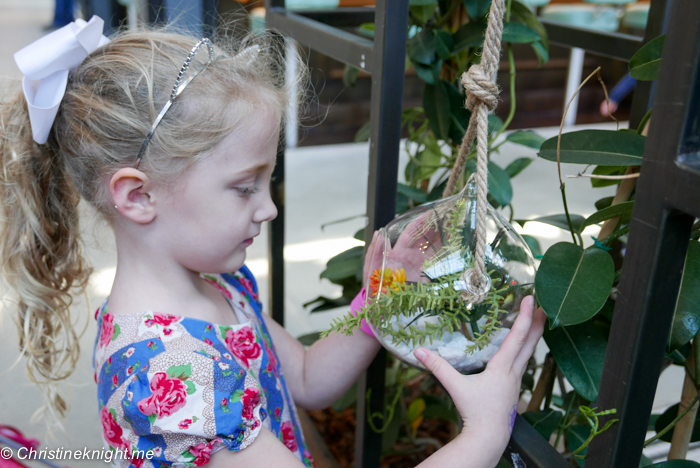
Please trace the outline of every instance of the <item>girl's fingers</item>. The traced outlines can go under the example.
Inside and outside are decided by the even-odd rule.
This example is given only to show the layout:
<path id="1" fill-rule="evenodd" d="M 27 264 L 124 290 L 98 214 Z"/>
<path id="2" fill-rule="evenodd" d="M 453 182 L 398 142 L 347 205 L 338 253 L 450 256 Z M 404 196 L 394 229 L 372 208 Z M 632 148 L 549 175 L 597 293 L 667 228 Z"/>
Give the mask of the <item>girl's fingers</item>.
<path id="1" fill-rule="evenodd" d="M 524 345 L 520 353 L 516 358 L 513 367 L 516 371 L 522 374 L 542 335 L 546 320 L 546 316 L 543 310 L 540 307 L 535 313 L 531 326 Z"/>
<path id="2" fill-rule="evenodd" d="M 512 367 L 516 358 L 522 350 L 530 331 L 533 318 L 534 304 L 534 297 L 528 296 L 521 301 L 520 312 L 513 326 L 503 342 L 500 348 L 490 361 L 491 367 L 503 367 L 508 369 Z"/>
<path id="3" fill-rule="evenodd" d="M 444 359 L 432 351 L 420 347 L 414 350 L 414 355 L 443 385 L 450 395 L 456 395 L 459 391 L 459 385 L 464 385 L 462 375 L 457 371 Z"/>

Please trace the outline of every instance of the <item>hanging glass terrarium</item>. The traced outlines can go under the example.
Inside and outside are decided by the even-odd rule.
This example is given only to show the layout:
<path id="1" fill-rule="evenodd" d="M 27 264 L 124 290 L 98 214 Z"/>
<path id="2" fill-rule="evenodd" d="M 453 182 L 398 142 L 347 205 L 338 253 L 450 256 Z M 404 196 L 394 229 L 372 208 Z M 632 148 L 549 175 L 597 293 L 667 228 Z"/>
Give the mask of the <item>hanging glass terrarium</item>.
<path id="1" fill-rule="evenodd" d="M 487 242 L 485 255 L 487 276 L 474 282 L 477 213 L 476 186 L 473 176 L 466 187 L 457 195 L 417 207 L 396 218 L 380 231 L 368 254 L 365 283 L 367 302 L 361 312 L 384 347 L 400 360 L 415 367 L 424 368 L 412 353 L 419 346 L 431 349 L 449 362 L 461 373 L 481 371 L 500 346 L 518 314 L 522 298 L 533 293 L 535 262 L 527 243 L 491 206 L 487 206 L 486 237 Z"/>

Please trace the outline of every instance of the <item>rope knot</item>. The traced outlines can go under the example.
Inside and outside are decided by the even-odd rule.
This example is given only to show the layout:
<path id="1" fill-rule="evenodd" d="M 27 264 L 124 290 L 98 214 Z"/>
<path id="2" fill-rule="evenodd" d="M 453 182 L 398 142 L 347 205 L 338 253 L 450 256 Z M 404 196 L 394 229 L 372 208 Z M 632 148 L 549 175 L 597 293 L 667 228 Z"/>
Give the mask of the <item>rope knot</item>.
<path id="1" fill-rule="evenodd" d="M 481 65 L 474 65 L 461 75 L 461 80 L 467 96 L 466 101 L 466 107 L 472 112 L 480 102 L 487 106 L 490 111 L 494 110 L 497 106 L 499 93 L 497 85 L 487 75 Z"/>

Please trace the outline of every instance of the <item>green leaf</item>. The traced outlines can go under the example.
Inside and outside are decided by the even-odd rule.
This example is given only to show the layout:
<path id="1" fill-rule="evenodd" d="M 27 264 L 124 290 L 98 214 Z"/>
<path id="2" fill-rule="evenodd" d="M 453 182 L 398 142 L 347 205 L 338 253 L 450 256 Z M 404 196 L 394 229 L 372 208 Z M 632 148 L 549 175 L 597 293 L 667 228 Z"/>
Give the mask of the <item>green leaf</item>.
<path id="1" fill-rule="evenodd" d="M 413 200 L 420 203 L 425 203 L 427 200 L 427 194 L 422 190 L 418 188 L 412 187 L 405 184 L 399 182 L 397 185 L 397 192 L 400 193 Z"/>
<path id="2" fill-rule="evenodd" d="M 321 273 L 320 277 L 328 279 L 331 281 L 338 280 L 354 276 L 357 272 L 358 266 L 361 267 L 363 252 L 363 247 L 359 246 L 356 246 L 332 258 L 328 261 L 326 269 Z"/>
<path id="3" fill-rule="evenodd" d="M 508 23 L 505 23 L 502 38 L 502 42 L 519 43 L 532 43 L 540 41 L 540 37 L 537 31 L 536 31 L 527 25 L 522 23 L 512 22 Z"/>
<path id="4" fill-rule="evenodd" d="M 482 18 L 489 10 L 491 5 L 491 0 L 464 0 L 465 7 L 470 18 L 474 20 Z"/>
<path id="5" fill-rule="evenodd" d="M 429 120 L 430 127 L 438 139 L 445 140 L 449 137 L 450 121 L 450 103 L 449 98 L 441 81 L 435 85 L 427 84 L 423 94 L 423 105 L 426 115 Z"/>
<path id="6" fill-rule="evenodd" d="M 321 312 L 349 305 L 352 300 L 346 297 L 342 296 L 338 298 L 329 298 L 325 296 L 319 296 L 314 299 L 303 304 L 303 307 L 308 307 L 314 304 L 318 304 L 308 312 L 313 313 Z M 301 337 L 298 339 L 301 340 Z"/>
<path id="7" fill-rule="evenodd" d="M 526 222 L 539 222 L 557 227 L 564 230 L 569 230 L 569 227 L 566 216 L 565 214 L 560 214 L 556 215 L 551 215 L 539 217 L 531 220 L 524 220 L 523 224 Z M 572 214 L 570 216 L 572 226 L 575 231 L 578 231 L 581 224 L 584 220 L 583 216 Z"/>
<path id="8" fill-rule="evenodd" d="M 678 415 L 680 402 L 668 408 L 662 415 L 660 415 L 657 420 L 654 427 L 656 432 L 658 433 L 672 422 Z M 696 415 L 690 442 L 695 442 L 700 441 L 700 411 Z M 675 428 L 670 430 L 660 437 L 660 439 L 666 442 L 671 442 L 674 430 Z"/>
<path id="9" fill-rule="evenodd" d="M 355 135 L 354 140 L 355 143 L 364 142 L 369 141 L 371 133 L 371 122 L 368 121 L 359 128 Z"/>
<path id="10" fill-rule="evenodd" d="M 541 41 L 537 41 L 530 44 L 537 57 L 540 67 L 547 63 L 549 59 L 549 55 L 548 48 L 543 45 Z"/>
<path id="11" fill-rule="evenodd" d="M 457 144 L 461 144 L 463 138 L 466 132 L 471 114 L 469 110 L 465 108 L 465 98 L 459 91 L 455 85 L 449 82 L 443 80 L 441 81 L 448 96 L 450 105 L 450 124 L 449 137 Z"/>
<path id="12" fill-rule="evenodd" d="M 387 429 L 383 432 L 382 437 L 382 454 L 385 454 L 393 450 L 394 444 L 397 442 L 402 424 L 402 418 L 398 417 L 398 415 L 394 414 L 392 419 L 389 423 Z"/>
<path id="13" fill-rule="evenodd" d="M 506 140 L 512 142 L 512 143 L 521 145 L 539 150 L 542 144 L 546 139 L 532 130 L 526 130 L 524 131 L 518 131 L 511 133 L 506 136 Z"/>
<path id="14" fill-rule="evenodd" d="M 634 205 L 634 201 L 628 201 L 613 205 L 598 211 L 586 219 L 579 228 L 579 232 L 581 232 L 588 226 L 593 225 L 612 218 L 628 215 L 632 212 Z"/>
<path id="15" fill-rule="evenodd" d="M 569 447 L 572 452 L 578 449 L 588 438 L 591 431 L 591 427 L 587 425 L 578 425 L 574 426 L 570 426 L 566 431 Z M 586 457 L 588 446 L 580 452 L 577 455 Z M 584 468 L 584 464 L 585 460 L 577 459 L 577 462 L 580 468 Z"/>
<path id="16" fill-rule="evenodd" d="M 634 54 L 630 60 L 629 65 L 630 74 L 633 78 L 644 81 L 649 81 L 658 79 L 662 60 L 662 55 L 665 39 L 665 34 L 650 41 L 642 47 Z"/>
<path id="17" fill-rule="evenodd" d="M 297 340 L 303 344 L 305 346 L 310 346 L 317 341 L 320 337 L 320 336 L 319 332 L 313 332 L 308 334 L 307 334 L 297 337 Z"/>
<path id="18" fill-rule="evenodd" d="M 687 343 L 697 334 L 700 329 L 700 243 L 691 240 L 688 247 L 681 285 L 673 320 L 669 346 L 669 351 L 675 350 Z"/>
<path id="19" fill-rule="evenodd" d="M 488 176 L 489 192 L 500 205 L 504 206 L 509 204 L 512 199 L 513 194 L 512 187 L 508 173 L 492 161 L 488 161 Z"/>
<path id="20" fill-rule="evenodd" d="M 333 409 L 337 412 L 341 412 L 355 403 L 357 398 L 357 384 L 353 384 L 353 386 L 342 396 L 332 404 Z"/>
<path id="21" fill-rule="evenodd" d="M 422 416 L 424 411 L 426 407 L 426 403 L 424 399 L 419 397 L 413 400 L 409 406 L 407 412 L 407 417 L 409 424 L 416 420 L 418 418 Z"/>
<path id="22" fill-rule="evenodd" d="M 539 43 L 543 48 L 548 57 L 547 51 L 549 44 L 548 35 L 544 26 L 530 8 L 524 4 L 516 0 L 513 0 L 511 6 L 511 11 L 512 19 L 526 25 L 535 31 L 536 31 L 539 37 Z"/>
<path id="23" fill-rule="evenodd" d="M 591 174 L 598 175 L 622 175 L 626 173 L 627 167 L 625 166 L 596 166 Z M 622 181 L 617 180 L 590 178 L 592 188 L 597 188 L 615 185 L 617 185 Z"/>
<path id="24" fill-rule="evenodd" d="M 121 332 L 119 324 L 114 324 L 114 332 L 112 336 L 111 341 L 113 341 L 117 339 Z"/>
<path id="25" fill-rule="evenodd" d="M 648 466 L 652 466 L 654 462 L 643 454 L 641 456 L 639 468 L 643 468 Z"/>
<path id="26" fill-rule="evenodd" d="M 605 334 L 589 321 L 579 325 L 555 328 L 550 330 L 546 329 L 543 335 L 546 343 L 568 381 L 569 381 L 578 394 L 590 401 L 595 401 L 598 395 L 598 391 L 602 374 L 607 342 Z"/>
<path id="27" fill-rule="evenodd" d="M 186 364 L 184 365 L 172 366 L 166 370 L 168 377 L 172 378 L 176 378 L 180 380 L 184 380 L 188 379 L 192 372 L 191 364 Z"/>
<path id="28" fill-rule="evenodd" d="M 184 383 L 187 388 L 186 393 L 189 395 L 191 395 L 195 393 L 196 391 L 195 383 L 190 380 L 185 380 Z"/>
<path id="29" fill-rule="evenodd" d="M 628 166 L 641 164 L 646 137 L 634 133 L 608 130 L 582 130 L 563 134 L 561 140 L 561 150 L 560 154 L 562 163 L 570 163 L 589 164 L 605 166 Z M 542 158 L 552 161 L 556 161 L 557 137 L 553 137 L 543 143 L 538 154 Z"/>
<path id="30" fill-rule="evenodd" d="M 474 47 L 481 47 L 484 40 L 484 32 L 486 28 L 486 22 L 482 20 L 475 21 L 471 21 L 461 26 L 453 36 L 454 46 L 452 49 L 453 54 L 461 51 L 467 48 Z"/>
<path id="31" fill-rule="evenodd" d="M 444 401 L 438 398 L 428 395 L 423 398 L 426 400 L 426 407 L 423 413 L 424 418 L 436 418 L 456 423 L 458 422 L 460 418 L 454 406 L 450 406 Z"/>
<path id="32" fill-rule="evenodd" d="M 425 27 L 412 38 L 408 40 L 407 47 L 407 53 L 412 62 L 425 65 L 432 65 L 436 59 L 436 50 L 435 37 L 432 28 Z"/>
<path id="33" fill-rule="evenodd" d="M 437 56 L 441 59 L 445 60 L 449 58 L 451 54 L 452 49 L 454 45 L 454 40 L 451 34 L 445 31 L 439 30 L 435 30 L 435 45 Z"/>
<path id="34" fill-rule="evenodd" d="M 244 394 L 244 391 L 240 389 L 238 389 L 232 393 L 229 399 L 230 404 L 231 403 L 239 402 Z"/>
<path id="35" fill-rule="evenodd" d="M 535 287 L 540 305 L 550 320 L 551 327 L 575 325 L 586 321 L 598 313 L 606 302 L 612 287 L 614 276 L 614 266 L 612 258 L 607 252 L 597 248 L 584 249 L 579 246 L 566 242 L 560 242 L 549 248 L 543 258 L 536 274 Z"/>
<path id="36" fill-rule="evenodd" d="M 147 416 L 147 420 L 148 419 L 150 424 L 153 425 L 155 422 L 157 418 L 157 413 L 150 414 L 152 415 Z"/>
<path id="37" fill-rule="evenodd" d="M 600 199 L 595 202 L 595 206 L 597 210 L 600 210 L 608 207 L 611 206 L 613 199 L 614 201 L 614 196 L 610 196 L 608 197 L 604 197 Z"/>
<path id="38" fill-rule="evenodd" d="M 502 206 L 508 205 L 512 199 L 512 187 L 508 173 L 493 162 L 488 160 L 488 192 L 496 203 Z M 466 166 L 469 173 L 476 173 L 476 159 L 472 159 L 468 161 Z"/>
<path id="39" fill-rule="evenodd" d="M 428 84 L 435 85 L 439 80 L 439 74 L 442 67 L 442 60 L 438 60 L 431 65 L 423 65 L 418 63 L 414 63 L 414 68 L 419 78 L 420 78 Z"/>
<path id="40" fill-rule="evenodd" d="M 487 130 L 489 134 L 493 133 L 499 130 L 504 124 L 503 120 L 495 114 L 489 114 L 488 117 L 488 121 Z"/>
<path id="41" fill-rule="evenodd" d="M 343 78 L 343 82 L 347 87 L 354 88 L 356 85 L 357 79 L 359 75 L 360 70 L 354 66 L 346 64 L 344 69 Z"/>
<path id="42" fill-rule="evenodd" d="M 662 468 L 696 468 L 700 467 L 700 463 L 692 460 L 685 460 L 678 459 L 658 463 L 651 465 L 646 465 L 648 466 Z"/>
<path id="43" fill-rule="evenodd" d="M 428 22 L 432 18 L 434 14 L 436 9 L 435 4 L 429 4 L 425 5 L 410 5 L 409 9 L 412 19 L 417 19 L 418 25 L 422 25 Z M 410 31 L 409 36 L 410 38 Z"/>
<path id="44" fill-rule="evenodd" d="M 556 430 L 563 416 L 562 412 L 549 408 L 542 411 L 528 411 L 522 414 L 525 420 L 527 420 L 547 441 L 551 436 L 555 429 Z"/>
<path id="45" fill-rule="evenodd" d="M 532 163 L 535 159 L 524 157 L 522 157 L 515 160 L 508 165 L 505 170 L 511 178 L 515 177 Z"/>
<path id="46" fill-rule="evenodd" d="M 534 258 L 538 258 L 542 257 L 541 247 L 537 239 L 531 235 L 523 234 L 522 236 L 525 241 L 530 249 Z"/>
<path id="47" fill-rule="evenodd" d="M 443 156 L 439 142 L 435 137 L 429 135 L 423 142 L 425 147 L 417 154 L 416 158 L 418 161 L 418 180 L 429 179 L 441 165 L 442 163 Z"/>

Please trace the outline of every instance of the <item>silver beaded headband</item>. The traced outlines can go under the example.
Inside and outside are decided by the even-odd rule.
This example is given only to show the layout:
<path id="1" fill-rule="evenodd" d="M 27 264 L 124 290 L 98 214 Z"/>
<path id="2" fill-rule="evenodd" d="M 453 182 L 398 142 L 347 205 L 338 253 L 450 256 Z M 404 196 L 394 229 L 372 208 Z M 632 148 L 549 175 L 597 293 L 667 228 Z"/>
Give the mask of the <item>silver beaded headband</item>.
<path id="1" fill-rule="evenodd" d="M 173 103 L 174 99 L 181 94 L 185 87 L 197 76 L 210 65 L 214 58 L 214 50 L 209 38 L 202 38 L 191 50 L 178 74 L 174 87 L 169 99 L 164 106 L 156 118 L 143 143 L 139 151 L 138 155 L 134 164 L 134 168 L 138 169 L 141 160 L 148 144 L 151 139 L 156 128 Z M 183 78 L 189 67 L 192 60 L 203 45 L 207 45 L 209 58 L 205 65 L 183 81 Z"/>

